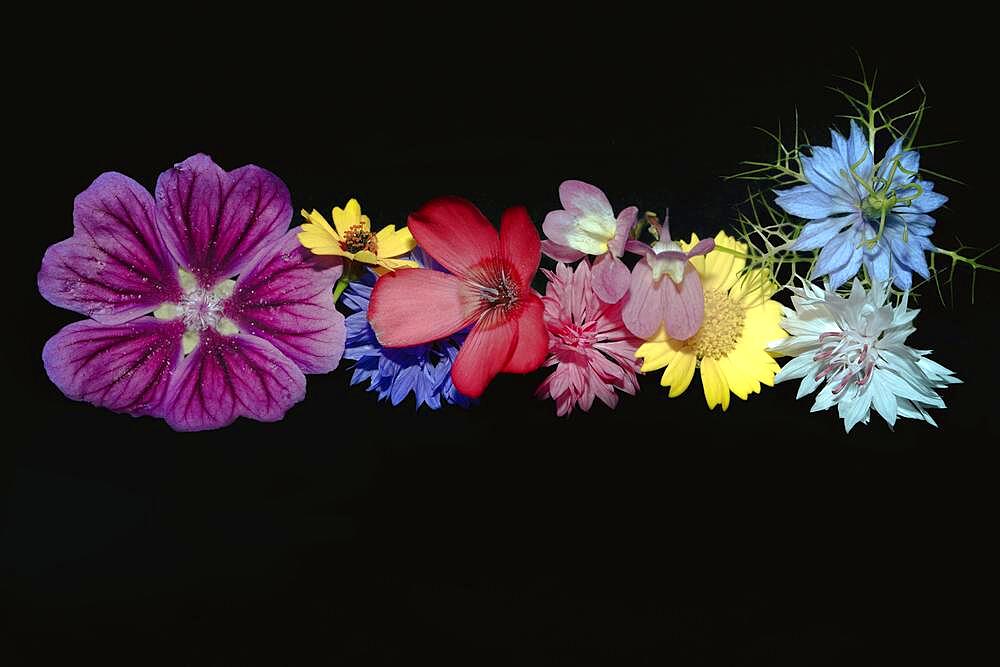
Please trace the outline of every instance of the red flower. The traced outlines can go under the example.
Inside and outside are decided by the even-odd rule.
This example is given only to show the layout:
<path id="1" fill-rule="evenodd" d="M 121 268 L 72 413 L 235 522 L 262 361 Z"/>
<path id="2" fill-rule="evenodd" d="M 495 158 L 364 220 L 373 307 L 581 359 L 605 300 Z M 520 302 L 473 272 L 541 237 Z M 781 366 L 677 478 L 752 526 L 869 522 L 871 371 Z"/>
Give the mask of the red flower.
<path id="1" fill-rule="evenodd" d="M 544 325 L 542 302 L 530 285 L 540 261 L 540 238 L 524 207 L 513 207 L 503 213 L 499 235 L 482 213 L 469 201 L 455 197 L 434 199 L 408 218 L 408 226 L 419 246 L 451 273 L 419 268 L 397 270 L 378 279 L 372 294 L 367 317 L 380 343 L 386 347 L 405 347 L 430 342 L 450 335 L 474 323 L 451 369 L 452 380 L 459 392 L 469 397 L 478 398 L 498 372 L 527 373 L 537 369 L 545 359 L 549 339 Z"/>

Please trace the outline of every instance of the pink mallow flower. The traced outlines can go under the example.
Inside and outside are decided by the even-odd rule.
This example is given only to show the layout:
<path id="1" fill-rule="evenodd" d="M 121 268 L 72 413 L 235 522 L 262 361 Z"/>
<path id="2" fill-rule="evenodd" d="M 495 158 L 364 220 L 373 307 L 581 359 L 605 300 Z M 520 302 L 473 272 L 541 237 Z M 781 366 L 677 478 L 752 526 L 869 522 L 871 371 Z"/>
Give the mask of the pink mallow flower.
<path id="1" fill-rule="evenodd" d="M 117 172 L 104 173 L 73 201 L 74 235 L 47 248 L 38 277 L 39 293 L 51 303 L 90 317 L 67 325 L 44 345 L 42 356 L 47 375 L 67 397 L 130 415 L 162 418 L 177 431 L 223 428 L 241 416 L 261 421 L 277 421 L 306 394 L 306 374 L 327 373 L 337 367 L 345 345 L 344 317 L 335 309 L 331 291 L 342 272 L 340 260 L 314 256 L 297 242 L 298 228 L 288 230 L 292 205 L 286 185 L 273 173 L 252 165 L 227 172 L 200 153 L 161 173 L 153 195 L 139 183 Z"/>
<path id="2" fill-rule="evenodd" d="M 703 239 L 688 252 L 684 252 L 679 244 L 671 239 L 666 215 L 662 226 L 651 223 L 657 232 L 657 240 L 651 246 L 636 240 L 628 240 L 625 247 L 629 251 L 643 256 L 632 271 L 627 301 L 622 311 L 623 322 L 631 333 L 645 340 L 653 338 L 662 326 L 670 337 L 676 340 L 685 340 L 695 335 L 701 326 L 704 316 L 704 295 L 699 274 L 689 261 L 693 257 L 706 254 L 715 248 L 714 239 Z"/>
<path id="3" fill-rule="evenodd" d="M 568 415 L 576 404 L 584 411 L 588 411 L 596 397 L 612 409 L 617 405 L 616 388 L 632 396 L 638 389 L 636 373 L 640 366 L 635 357 L 635 351 L 643 341 L 630 334 L 624 325 L 621 316 L 623 303 L 609 304 L 600 301 L 594 289 L 593 272 L 588 261 L 584 260 L 574 270 L 559 262 L 555 272 L 543 270 L 549 281 L 543 298 L 545 323 L 549 336 L 549 355 L 544 366 L 555 366 L 554 372 L 547 377 L 535 393 L 539 398 L 554 398 L 558 416 Z"/>
<path id="4" fill-rule="evenodd" d="M 598 297 L 606 303 L 617 303 L 624 297 L 629 287 L 630 276 L 629 269 L 621 260 L 629 234 L 637 220 L 638 209 L 634 206 L 623 209 L 616 218 L 607 196 L 598 188 L 582 181 L 566 180 L 559 186 L 559 196 L 564 209 L 550 212 L 543 221 L 543 230 L 548 238 L 542 242 L 542 251 L 556 261 L 572 263 L 588 255 L 596 256 L 591 270 L 593 288 Z"/>

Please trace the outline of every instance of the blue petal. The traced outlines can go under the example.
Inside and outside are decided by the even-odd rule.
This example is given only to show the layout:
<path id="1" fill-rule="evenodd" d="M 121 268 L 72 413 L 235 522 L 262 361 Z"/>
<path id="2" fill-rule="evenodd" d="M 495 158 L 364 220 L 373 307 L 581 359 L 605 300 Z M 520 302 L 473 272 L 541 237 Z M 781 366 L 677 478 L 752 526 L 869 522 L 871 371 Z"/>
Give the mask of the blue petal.
<path id="1" fill-rule="evenodd" d="M 811 220 L 817 220 L 828 217 L 837 213 L 849 213 L 853 208 L 810 185 L 806 184 L 783 190 L 776 191 L 777 197 L 775 202 L 787 212 L 798 217 Z"/>
<path id="2" fill-rule="evenodd" d="M 891 266 L 894 284 L 901 290 L 909 290 L 912 286 L 912 277 L 909 269 L 898 261 L 896 257 L 893 255 Z"/>
<path id="3" fill-rule="evenodd" d="M 864 252 L 857 244 L 851 244 L 852 252 L 847 261 L 843 266 L 833 271 L 829 272 L 829 276 L 831 288 L 835 289 L 857 275 L 861 265 Z"/>
<path id="4" fill-rule="evenodd" d="M 908 207 L 903 207 L 901 210 L 909 212 L 928 213 L 937 209 L 944 205 L 948 200 L 948 196 L 932 191 L 933 183 L 926 181 L 918 181 L 925 191 Z"/>
<path id="5" fill-rule="evenodd" d="M 390 396 L 391 404 L 397 405 L 404 400 L 408 393 L 413 390 L 420 370 L 414 366 L 404 369 L 396 375 L 393 381 Z"/>
<path id="6" fill-rule="evenodd" d="M 889 239 L 890 245 L 894 258 L 900 263 L 910 270 L 916 272 L 925 279 L 929 277 L 929 270 L 924 252 L 920 246 L 915 242 L 917 237 L 912 237 L 904 244 L 902 237 L 896 230 L 887 230 L 886 235 Z"/>
<path id="7" fill-rule="evenodd" d="M 849 139 L 845 137 L 835 130 L 831 130 L 832 148 L 838 152 L 846 165 L 858 165 L 856 171 L 861 179 L 869 181 L 873 166 L 873 160 L 868 148 L 867 140 L 864 132 L 858 123 L 852 119 Z M 855 181 L 855 188 L 858 192 L 858 196 L 861 197 L 861 185 Z"/>
<path id="8" fill-rule="evenodd" d="M 857 205 L 861 201 L 850 172 L 851 165 L 846 163 L 841 155 L 833 149 L 826 147 L 812 147 L 812 156 L 800 158 L 803 171 L 809 183 L 828 195 L 848 205 Z"/>
<path id="9" fill-rule="evenodd" d="M 936 222 L 934 218 L 928 215 L 920 213 L 898 213 L 894 211 L 892 216 L 900 227 L 906 227 L 909 235 L 925 236 L 929 236 L 932 232 Z"/>
<path id="10" fill-rule="evenodd" d="M 834 237 L 821 251 L 814 267 L 814 274 L 818 276 L 824 275 L 841 268 L 850 260 L 854 250 L 860 240 L 859 235 L 852 229 L 841 233 Z"/>
<path id="11" fill-rule="evenodd" d="M 856 224 L 859 219 L 859 214 L 851 216 L 844 216 L 814 221 L 804 226 L 799 236 L 789 248 L 793 250 L 810 250 L 822 247 L 831 241 L 844 227 Z"/>
<path id="12" fill-rule="evenodd" d="M 890 273 L 890 252 L 888 248 L 885 244 L 881 243 L 872 251 L 865 251 L 863 260 L 865 266 L 872 278 L 881 282 L 885 282 L 889 279 Z"/>

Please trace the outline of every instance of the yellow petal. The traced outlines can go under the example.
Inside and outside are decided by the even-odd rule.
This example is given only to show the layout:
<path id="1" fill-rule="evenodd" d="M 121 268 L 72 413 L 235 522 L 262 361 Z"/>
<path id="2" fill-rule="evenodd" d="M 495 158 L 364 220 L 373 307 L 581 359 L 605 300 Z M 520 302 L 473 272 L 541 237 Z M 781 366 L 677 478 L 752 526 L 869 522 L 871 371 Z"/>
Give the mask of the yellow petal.
<path id="1" fill-rule="evenodd" d="M 417 268 L 419 265 L 414 260 L 405 260 L 389 258 L 378 258 L 378 265 L 389 271 L 406 268 Z"/>
<path id="2" fill-rule="evenodd" d="M 416 247 L 416 242 L 412 235 L 407 227 L 403 227 L 397 231 L 394 225 L 389 225 L 378 232 L 376 235 L 379 257 L 384 258 L 396 257 L 409 252 Z"/>
<path id="3" fill-rule="evenodd" d="M 705 291 L 720 290 L 728 290 L 736 281 L 740 273 L 745 266 L 745 259 L 723 251 L 716 249 L 705 255 L 705 271 L 703 275 L 703 284 Z M 731 249 L 743 253 L 747 253 L 747 246 L 724 233 L 720 231 L 715 238 L 716 246 Z"/>
<path id="4" fill-rule="evenodd" d="M 779 303 L 774 301 L 767 301 L 760 305 L 747 309 L 745 313 L 745 318 L 741 341 L 753 347 L 764 349 L 770 342 L 784 338 L 788 335 L 779 325 L 781 318 L 781 307 Z"/>
<path id="5" fill-rule="evenodd" d="M 362 228 L 366 231 L 371 231 L 371 223 L 370 218 L 366 215 L 362 214 L 360 217 L 360 224 Z"/>
<path id="6" fill-rule="evenodd" d="M 332 215 L 337 232 L 342 238 L 350 228 L 361 224 L 361 210 L 359 202 L 352 197 L 347 203 L 344 209 L 337 207 L 333 209 Z"/>
<path id="7" fill-rule="evenodd" d="M 730 298 L 748 308 L 760 305 L 768 300 L 776 292 L 777 286 L 772 279 L 770 273 L 767 269 L 760 268 L 747 271 L 731 288 L 729 294 Z"/>
<path id="8" fill-rule="evenodd" d="M 339 241 L 329 234 L 324 231 L 318 231 L 314 225 L 303 225 L 297 237 L 301 245 L 307 248 L 312 249 L 319 247 L 340 247 Z"/>
<path id="9" fill-rule="evenodd" d="M 377 256 L 368 250 L 362 250 L 352 255 L 355 261 L 367 264 L 378 264 L 379 260 Z"/>
<path id="10" fill-rule="evenodd" d="M 774 359 L 760 347 L 752 347 L 745 345 L 739 345 L 728 356 L 730 362 L 738 366 L 745 374 L 764 385 L 773 386 L 774 376 L 781 368 Z"/>
<path id="11" fill-rule="evenodd" d="M 678 349 L 668 341 L 649 341 L 640 346 L 635 353 L 635 358 L 643 358 L 641 371 L 646 372 L 662 368 L 668 365 L 677 353 Z"/>
<path id="12" fill-rule="evenodd" d="M 729 408 L 729 397 L 730 393 L 728 384 L 720 369 L 716 360 L 709 358 L 703 358 L 701 364 L 701 379 L 706 400 L 709 408 L 713 410 L 716 405 L 721 404 L 724 412 Z"/>
<path id="13" fill-rule="evenodd" d="M 733 393 L 743 400 L 747 400 L 749 394 L 760 392 L 760 383 L 752 377 L 737 364 L 735 359 L 729 357 L 725 357 L 717 360 L 718 366 L 730 389 Z"/>
<path id="14" fill-rule="evenodd" d="M 661 386 L 670 386 L 670 390 L 668 396 L 672 398 L 681 395 L 688 387 L 693 377 L 696 364 L 696 357 L 693 353 L 685 352 L 680 352 L 674 356 L 672 361 L 664 372 L 660 382 Z"/>
<path id="15" fill-rule="evenodd" d="M 339 241 L 340 237 L 321 214 L 315 209 L 307 213 L 304 209 L 299 212 L 308 222 L 302 225 L 303 230 L 308 229 L 328 234 L 332 238 Z"/>

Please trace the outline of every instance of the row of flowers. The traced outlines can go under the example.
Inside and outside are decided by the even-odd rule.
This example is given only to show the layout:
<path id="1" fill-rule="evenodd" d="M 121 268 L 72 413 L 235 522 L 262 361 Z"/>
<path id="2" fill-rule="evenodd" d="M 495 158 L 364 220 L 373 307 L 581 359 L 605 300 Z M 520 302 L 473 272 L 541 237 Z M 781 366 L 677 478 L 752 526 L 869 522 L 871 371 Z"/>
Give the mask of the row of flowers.
<path id="1" fill-rule="evenodd" d="M 800 380 L 798 397 L 816 392 L 813 411 L 836 407 L 848 432 L 874 410 L 892 426 L 900 416 L 934 422 L 927 409 L 945 407 L 936 390 L 958 381 L 950 371 L 906 344 L 916 314 L 905 298 L 914 273 L 927 278 L 933 211 L 947 200 L 918 176 L 918 154 L 895 141 L 878 163 L 856 123 L 847 136 L 832 133 L 832 144 L 801 158 L 807 182 L 777 192 L 776 204 L 803 222 L 791 249 L 816 251 L 813 278 L 790 287 L 790 307 L 773 300 L 780 286 L 750 245 L 722 231 L 708 239 L 674 240 L 668 222 L 629 206 L 617 214 L 601 189 L 580 181 L 565 181 L 558 190 L 562 208 L 545 216 L 543 241 L 524 207 L 506 210 L 497 230 L 472 203 L 454 196 L 432 200 L 410 216 L 406 227 L 375 229 L 355 199 L 332 211 L 332 223 L 317 211 L 303 212 L 305 224 L 291 229 L 291 197 L 279 177 L 254 165 L 226 172 L 205 155 L 195 155 L 160 175 L 153 194 L 124 174 L 104 173 L 74 201 L 74 235 L 47 249 L 38 278 L 40 293 L 50 302 L 91 318 L 68 325 L 47 342 L 42 355 L 47 374 L 66 396 L 119 412 L 164 418 L 176 430 L 218 429 L 241 417 L 274 422 L 305 396 L 306 374 L 332 372 L 344 357 L 352 362 L 351 384 L 362 384 L 395 406 L 413 394 L 417 407 L 472 406 L 498 374 L 550 369 L 536 395 L 554 401 L 557 415 L 589 410 L 596 399 L 614 409 L 621 394 L 639 391 L 637 374 L 663 370 L 660 381 L 672 398 L 689 389 L 697 372 L 708 407 L 727 409 L 733 395 L 743 400 L 778 381 Z M 533 290 L 543 253 L 556 262 L 542 271 L 544 293 Z M 891 283 L 905 293 L 894 300 Z"/>

